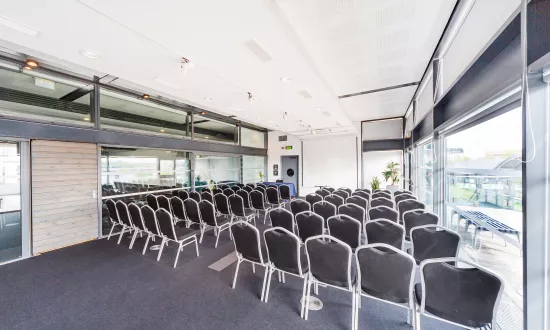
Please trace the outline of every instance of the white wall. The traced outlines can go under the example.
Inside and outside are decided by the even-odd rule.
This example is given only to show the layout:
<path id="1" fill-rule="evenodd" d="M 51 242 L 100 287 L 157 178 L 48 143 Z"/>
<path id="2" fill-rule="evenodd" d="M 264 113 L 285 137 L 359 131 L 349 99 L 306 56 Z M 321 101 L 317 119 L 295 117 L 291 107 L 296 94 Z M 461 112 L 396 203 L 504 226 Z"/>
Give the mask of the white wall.
<path id="1" fill-rule="evenodd" d="M 278 131 L 270 131 L 268 134 L 268 163 L 266 171 L 267 173 L 267 181 L 273 182 L 281 178 L 281 156 L 291 156 L 289 155 L 299 156 L 299 172 L 300 178 L 299 187 L 295 187 L 299 189 L 299 193 L 302 197 L 304 194 L 301 188 L 301 178 L 303 170 L 302 169 L 301 140 L 294 136 Z M 273 175 L 273 165 L 277 164 L 279 168 L 279 175 Z M 282 135 L 287 135 L 288 140 L 284 142 L 279 142 L 278 137 Z M 293 146 L 292 150 L 281 149 L 286 146 Z"/>
<path id="2" fill-rule="evenodd" d="M 364 179 L 363 184 L 365 188 L 370 188 L 370 183 L 372 179 L 376 176 L 381 182 L 380 187 L 383 188 L 389 184 L 385 182 L 381 172 L 385 169 L 387 162 L 393 161 L 399 164 L 400 172 L 401 172 L 403 160 L 402 157 L 402 151 L 398 150 L 396 151 L 377 151 L 367 152 L 363 153 L 363 169 Z M 400 186 L 403 184 L 400 182 Z"/>

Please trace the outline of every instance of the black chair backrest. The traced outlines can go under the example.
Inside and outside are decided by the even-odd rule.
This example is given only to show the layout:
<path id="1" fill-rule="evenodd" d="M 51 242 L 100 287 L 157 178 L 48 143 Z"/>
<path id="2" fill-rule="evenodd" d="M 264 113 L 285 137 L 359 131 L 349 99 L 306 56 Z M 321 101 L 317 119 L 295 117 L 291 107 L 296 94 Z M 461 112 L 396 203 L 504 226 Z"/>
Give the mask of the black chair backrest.
<path id="1" fill-rule="evenodd" d="M 343 198 L 344 200 L 348 198 L 351 194 L 348 194 L 347 191 L 341 190 L 337 190 L 333 192 L 332 195 L 336 195 Z"/>
<path id="2" fill-rule="evenodd" d="M 189 196 L 188 192 L 184 190 L 180 190 L 179 192 L 178 190 L 178 197 L 183 201 L 190 197 Z"/>
<path id="3" fill-rule="evenodd" d="M 266 200 L 267 198 L 266 189 L 268 189 L 263 187 L 259 185 L 253 190 L 260 191 L 263 195 L 264 199 Z"/>
<path id="4" fill-rule="evenodd" d="M 117 201 L 116 204 L 117 212 L 120 220 L 122 224 L 132 227 L 133 226 L 126 203 L 122 201 Z"/>
<path id="5" fill-rule="evenodd" d="M 253 189 L 257 186 L 253 183 L 249 183 L 247 184 L 246 185 L 246 186 L 252 188 Z"/>
<path id="6" fill-rule="evenodd" d="M 336 191 L 336 189 L 332 187 L 328 186 L 323 186 L 321 189 L 325 190 L 331 193 L 331 194 Z"/>
<path id="7" fill-rule="evenodd" d="M 159 207 L 156 196 L 152 195 L 153 194 L 148 194 L 146 197 L 147 204 L 154 210 L 157 210 Z"/>
<path id="8" fill-rule="evenodd" d="M 178 190 L 173 190 L 172 193 L 172 197 L 178 197 Z M 141 192 L 141 189 L 140 190 Z"/>
<path id="9" fill-rule="evenodd" d="M 280 185 L 279 188 L 280 198 L 286 200 L 290 200 L 291 198 L 290 187 L 287 185 Z"/>
<path id="10" fill-rule="evenodd" d="M 266 185 L 262 183 L 258 183 L 256 186 L 256 188 L 259 187 L 263 188 L 264 190 L 268 188 L 267 187 Z"/>
<path id="11" fill-rule="evenodd" d="M 503 289 L 504 283 L 498 276 L 472 263 L 455 258 L 446 258 L 437 260 L 428 260 L 422 263 L 420 268 L 422 283 L 422 306 L 424 310 L 436 316 L 452 322 L 464 325 L 470 328 L 482 328 L 491 323 L 496 316 L 497 306 Z M 475 268 L 457 268 L 451 261 L 459 262 Z"/>
<path id="12" fill-rule="evenodd" d="M 173 240 L 177 240 L 177 239 L 174 228 L 173 220 L 170 213 L 166 210 L 162 208 L 160 208 L 155 212 L 159 227 L 160 231 L 162 235 L 169 239 Z"/>
<path id="13" fill-rule="evenodd" d="M 220 185 L 219 188 L 223 190 L 228 189 L 230 189 L 230 186 L 226 184 L 222 184 L 224 185 Z"/>
<path id="14" fill-rule="evenodd" d="M 372 196 L 368 193 L 364 191 L 355 191 L 352 196 L 358 196 L 363 198 L 367 200 L 368 201 L 370 201 L 371 197 Z"/>
<path id="15" fill-rule="evenodd" d="M 386 198 L 390 200 L 392 200 L 392 195 L 384 192 L 378 191 L 380 192 L 373 193 L 372 195 L 372 199 L 379 198 L 381 197 Z"/>
<path id="16" fill-rule="evenodd" d="M 213 204 L 214 202 L 213 196 L 210 192 L 206 191 L 205 191 L 200 194 L 201 196 L 201 201 L 204 200 L 206 200 Z"/>
<path id="17" fill-rule="evenodd" d="M 195 191 L 190 191 L 189 194 L 189 198 L 194 199 L 197 203 L 201 201 L 201 194 L 199 192 Z"/>
<path id="18" fill-rule="evenodd" d="M 204 221 L 207 225 L 212 226 L 217 226 L 217 220 L 215 212 L 215 208 L 214 204 L 207 200 L 203 199 L 199 204 L 199 208 L 201 216 L 202 221 Z"/>
<path id="19" fill-rule="evenodd" d="M 403 213 L 407 212 L 407 211 L 420 209 L 424 210 L 426 205 L 422 203 L 415 200 L 406 200 L 399 202 L 396 206 L 397 210 L 399 213 L 399 219 L 401 223 L 403 220 Z"/>
<path id="20" fill-rule="evenodd" d="M 278 227 L 265 230 L 263 234 L 266 245 L 268 260 L 278 269 L 301 276 L 303 271 L 301 265 L 300 245 L 300 240 L 294 233 L 283 228 Z"/>
<path id="21" fill-rule="evenodd" d="M 256 209 L 257 210 L 264 210 L 265 206 L 264 201 L 265 201 L 264 196 L 262 192 L 258 190 L 253 190 L 249 195 L 252 208 Z"/>
<path id="22" fill-rule="evenodd" d="M 214 188 L 212 192 L 215 197 L 216 194 L 223 193 L 223 190 L 219 188 Z"/>
<path id="23" fill-rule="evenodd" d="M 373 198 L 370 202 L 370 206 L 373 207 L 382 206 L 386 206 L 392 208 L 395 206 L 393 201 L 389 199 L 383 197 L 379 197 L 377 198 Z"/>
<path id="24" fill-rule="evenodd" d="M 255 227 L 248 223 L 244 221 L 237 221 L 231 225 L 230 229 L 233 237 L 233 240 L 237 253 L 241 254 L 242 257 L 247 260 L 259 263 L 264 263 L 263 257 L 261 252 L 260 241 L 260 236 L 259 232 Z"/>
<path id="25" fill-rule="evenodd" d="M 351 261 L 352 251 L 349 245 L 329 235 L 319 235 L 308 238 L 305 243 L 306 252 L 308 259 L 309 271 L 314 278 L 321 282 L 351 290 L 353 283 L 351 277 Z"/>
<path id="26" fill-rule="evenodd" d="M 346 204 L 353 204 L 358 206 L 362 208 L 365 212 L 366 213 L 367 208 L 368 210 L 368 200 L 360 196 L 356 195 L 352 195 L 345 200 Z"/>
<path id="27" fill-rule="evenodd" d="M 329 191 L 322 189 L 320 189 L 315 191 L 315 194 L 319 195 L 324 198 L 327 196 L 329 196 L 331 193 Z"/>
<path id="28" fill-rule="evenodd" d="M 330 235 L 344 242 L 350 246 L 354 250 L 360 245 L 361 241 L 361 229 L 362 223 L 348 216 L 344 215 L 335 215 L 337 216 L 330 217 L 327 222 L 328 226 L 328 230 Z"/>
<path id="29" fill-rule="evenodd" d="M 226 197 L 228 197 L 235 194 L 235 191 L 231 189 L 227 188 L 229 189 L 225 189 L 224 188 L 223 193 Z"/>
<path id="30" fill-rule="evenodd" d="M 461 239 L 459 234 L 455 232 L 439 226 L 433 225 L 427 225 L 413 228 L 410 233 L 412 248 L 412 256 L 419 262 L 429 259 L 451 257 L 456 257 L 459 250 Z"/>
<path id="31" fill-rule="evenodd" d="M 424 210 L 412 210 L 404 213 L 403 216 L 403 223 L 405 230 L 407 239 L 410 239 L 410 232 L 412 228 L 420 226 L 429 225 L 439 225 L 439 218 L 436 214 L 428 212 L 424 212 Z"/>
<path id="32" fill-rule="evenodd" d="M 171 206 L 174 217 L 180 220 L 186 220 L 185 210 L 183 201 L 178 197 L 171 197 L 170 202 Z"/>
<path id="33" fill-rule="evenodd" d="M 365 218 L 365 210 L 361 207 L 357 205 L 353 204 L 343 204 L 345 205 L 341 205 L 338 209 L 338 214 L 345 215 L 346 215 L 358 221 L 362 224 L 364 222 Z"/>
<path id="34" fill-rule="evenodd" d="M 376 298 L 395 303 L 410 303 L 412 298 L 411 295 L 415 271 L 415 262 L 410 256 L 398 249 L 385 244 L 369 245 L 359 247 L 356 252 L 356 264 L 358 268 L 358 283 L 360 283 L 362 291 Z"/>
<path id="35" fill-rule="evenodd" d="M 247 190 L 243 189 L 240 190 L 236 192 L 236 196 L 237 195 L 241 197 L 243 201 L 245 210 L 246 209 L 250 209 L 251 208 L 249 198 L 249 194 Z M 246 188 L 250 188 L 248 187 L 243 187 Z"/>
<path id="36" fill-rule="evenodd" d="M 283 208 L 276 208 L 269 211 L 269 216 L 271 221 L 272 227 L 281 227 L 293 233 L 294 233 L 294 225 L 293 214 L 289 211 Z"/>
<path id="37" fill-rule="evenodd" d="M 278 204 L 279 202 L 279 193 L 277 189 L 273 187 L 270 187 L 266 189 L 267 199 L 269 203 L 274 204 Z"/>
<path id="38" fill-rule="evenodd" d="M 367 244 L 381 243 L 389 245 L 394 247 L 398 249 L 402 249 L 404 243 L 404 239 L 405 229 L 400 225 L 395 222 L 383 219 L 378 220 L 370 221 L 365 224 L 365 235 L 367 240 Z"/>
<path id="39" fill-rule="evenodd" d="M 240 190 L 244 190 L 249 193 L 253 191 L 254 189 L 254 188 L 247 185 L 247 186 L 244 187 Z"/>
<path id="40" fill-rule="evenodd" d="M 242 189 L 245 185 L 241 183 L 236 183 L 235 185 L 240 188 Z"/>
<path id="41" fill-rule="evenodd" d="M 158 195 L 157 198 L 158 206 L 159 208 L 163 208 L 169 212 L 171 213 L 172 212 L 171 210 L 170 201 L 167 196 L 162 195 Z"/>
<path id="42" fill-rule="evenodd" d="M 416 200 L 416 197 L 413 196 L 408 194 L 402 194 L 394 197 L 395 202 L 396 204 L 400 202 L 400 201 L 407 200 Z"/>
<path id="43" fill-rule="evenodd" d="M 325 228 L 326 226 L 326 221 L 327 221 L 329 217 L 336 215 L 337 211 L 337 209 L 335 205 L 329 202 L 323 201 L 315 203 L 312 206 L 313 212 L 319 215 L 324 219 L 325 223 Z"/>
<path id="44" fill-rule="evenodd" d="M 156 217 L 155 211 L 150 207 L 150 206 L 146 205 L 141 207 L 141 212 L 143 217 L 145 228 L 146 226 L 147 231 L 155 235 L 160 236 L 160 231 Z"/>
<path id="45" fill-rule="evenodd" d="M 266 189 L 269 188 L 274 188 L 278 190 L 278 186 L 274 184 L 268 184 Z"/>
<path id="46" fill-rule="evenodd" d="M 203 187 L 203 189 L 202 187 L 200 191 L 201 193 L 206 192 L 210 193 L 212 192 L 210 188 L 206 187 Z"/>
<path id="47" fill-rule="evenodd" d="M 357 191 L 355 192 L 360 191 L 364 192 L 370 195 L 371 193 L 372 195 L 372 191 L 370 189 L 366 188 L 359 188 L 355 190 Z"/>
<path id="48" fill-rule="evenodd" d="M 223 194 L 215 194 L 214 197 L 215 205 L 218 212 L 224 215 L 230 215 L 230 212 L 227 195 Z"/>
<path id="49" fill-rule="evenodd" d="M 239 186 L 235 185 L 231 186 L 230 189 L 231 189 L 235 192 L 236 192 L 241 189 Z"/>
<path id="50" fill-rule="evenodd" d="M 300 199 L 295 199 L 290 202 L 290 208 L 293 215 L 296 216 L 298 213 L 306 211 L 311 211 L 311 207 L 310 203 L 304 200 Z"/>
<path id="51" fill-rule="evenodd" d="M 119 217 L 118 214 L 116 207 L 116 203 L 111 199 L 107 199 L 105 203 L 107 207 L 109 214 L 109 216 L 112 221 L 120 223 Z"/>
<path id="52" fill-rule="evenodd" d="M 323 200 L 323 196 L 315 194 L 316 193 L 313 193 L 306 195 L 305 200 L 312 205 L 315 203 Z"/>
<path id="53" fill-rule="evenodd" d="M 132 222 L 134 226 L 141 230 L 146 230 L 146 228 L 144 224 L 142 215 L 139 206 L 134 203 L 129 203 L 128 208 L 131 218 Z"/>
<path id="54" fill-rule="evenodd" d="M 384 205 L 380 205 L 382 206 L 371 207 L 368 212 L 369 218 L 371 220 L 385 219 L 393 221 L 397 223 L 398 223 L 399 213 L 395 210 L 392 208 Z"/>
<path id="55" fill-rule="evenodd" d="M 325 201 L 330 203 L 336 206 L 336 208 L 337 208 L 344 204 L 345 199 L 337 195 L 333 194 L 325 197 Z"/>
<path id="56" fill-rule="evenodd" d="M 394 192 L 394 197 L 399 196 L 397 195 L 408 194 L 412 196 L 412 192 L 407 190 L 399 190 Z"/>
<path id="57" fill-rule="evenodd" d="M 235 195 L 229 196 L 228 201 L 230 208 L 231 213 L 234 215 L 239 216 L 244 216 L 245 214 L 244 206 L 244 202 L 242 197 L 236 194 L 233 194 Z"/>
<path id="58" fill-rule="evenodd" d="M 187 219 L 195 223 L 201 224 L 201 217 L 199 208 L 198 203 L 197 201 L 191 198 L 186 199 L 188 200 L 183 201 L 187 217 Z"/>
<path id="59" fill-rule="evenodd" d="M 310 237 L 324 234 L 324 220 L 321 216 L 310 211 L 303 211 L 305 212 L 298 213 L 295 217 L 296 226 L 298 230 L 298 234 L 300 238 L 303 242 Z"/>
<path id="60" fill-rule="evenodd" d="M 337 190 L 339 191 L 345 191 L 348 195 L 348 197 L 351 196 L 353 191 L 349 188 L 345 187 L 342 187 Z"/>

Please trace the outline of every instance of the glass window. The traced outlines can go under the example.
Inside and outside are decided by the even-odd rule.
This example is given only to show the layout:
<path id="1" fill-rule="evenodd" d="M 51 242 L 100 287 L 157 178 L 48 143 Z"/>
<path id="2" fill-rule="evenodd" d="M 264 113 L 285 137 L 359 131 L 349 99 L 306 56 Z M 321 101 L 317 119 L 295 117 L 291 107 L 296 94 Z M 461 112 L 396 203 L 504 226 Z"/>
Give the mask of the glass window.
<path id="1" fill-rule="evenodd" d="M 265 144 L 266 134 L 265 132 L 258 131 L 242 127 L 241 130 L 241 145 L 244 146 L 260 148 L 265 148 Z"/>
<path id="2" fill-rule="evenodd" d="M 23 70 L 16 66 L 0 61 L 0 114 L 8 116 L 60 123 L 75 123 L 86 126 L 92 126 L 90 119 L 90 97 L 93 85 L 70 80 L 35 71 Z"/>
<path id="3" fill-rule="evenodd" d="M 236 183 L 240 182 L 240 157 L 209 154 L 195 155 L 195 186 L 198 188 L 207 186 L 211 188 L 215 185 Z"/>
<path id="4" fill-rule="evenodd" d="M 391 179 L 387 183 L 384 178 L 383 173 L 388 163 L 393 162 L 398 164 L 397 168 L 400 174 L 399 177 L 401 179 L 402 168 L 401 165 L 403 152 L 400 150 L 393 150 L 389 151 L 372 151 L 363 153 L 363 175 L 364 179 L 363 186 L 370 189 L 385 189 L 392 184 Z M 401 186 L 401 180 L 397 185 Z M 379 185 L 375 185 L 377 181 Z"/>
<path id="5" fill-rule="evenodd" d="M 238 128 L 236 125 L 213 120 L 209 118 L 194 115 L 194 138 L 200 140 L 204 140 L 227 143 L 234 144 L 238 144 Z"/>
<path id="6" fill-rule="evenodd" d="M 521 241 L 523 224 L 522 201 L 522 166 L 521 162 L 522 148 L 522 114 L 519 108 L 452 135 L 445 137 L 446 158 L 445 175 L 445 204 L 444 225 L 459 232 L 466 247 L 462 251 L 461 257 L 468 258 L 496 272 L 505 278 L 506 284 L 498 319 L 507 319 L 508 324 L 522 324 L 523 314 L 523 260 L 521 250 Z"/>
<path id="7" fill-rule="evenodd" d="M 21 209 L 20 160 L 19 143 L 13 143 L 1 142 L 0 145 L 0 262 L 2 262 L 18 258 L 22 255 Z"/>
<path id="8" fill-rule="evenodd" d="M 243 184 L 250 183 L 263 182 L 266 178 L 266 170 L 265 157 L 259 156 L 243 156 L 242 162 L 243 162 Z"/>
<path id="9" fill-rule="evenodd" d="M 418 166 L 417 175 L 419 176 L 417 180 L 418 184 L 418 195 L 421 201 L 426 205 L 426 209 L 433 211 L 433 178 L 433 164 L 434 166 L 433 157 L 433 146 L 432 142 L 429 142 L 420 146 L 415 150 L 417 150 L 418 162 L 417 161 Z"/>
<path id="10" fill-rule="evenodd" d="M 101 122 L 102 128 L 121 130 L 127 132 L 134 132 L 138 131 L 150 134 L 184 138 L 190 136 L 188 129 L 190 125 L 187 113 L 180 110 L 156 104 L 152 101 L 142 99 L 114 92 L 101 87 L 100 106 L 101 104 Z"/>

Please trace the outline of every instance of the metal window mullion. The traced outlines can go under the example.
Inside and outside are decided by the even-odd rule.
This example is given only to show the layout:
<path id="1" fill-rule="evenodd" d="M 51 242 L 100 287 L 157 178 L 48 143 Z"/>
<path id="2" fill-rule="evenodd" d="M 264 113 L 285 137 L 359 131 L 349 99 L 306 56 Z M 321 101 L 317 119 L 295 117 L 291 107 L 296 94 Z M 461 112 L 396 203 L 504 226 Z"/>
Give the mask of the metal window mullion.
<path id="1" fill-rule="evenodd" d="M 99 81 L 100 77 L 94 76 L 93 90 L 92 91 L 90 106 L 90 121 L 94 124 L 94 128 L 99 129 L 101 129 L 100 118 L 100 90 Z"/>

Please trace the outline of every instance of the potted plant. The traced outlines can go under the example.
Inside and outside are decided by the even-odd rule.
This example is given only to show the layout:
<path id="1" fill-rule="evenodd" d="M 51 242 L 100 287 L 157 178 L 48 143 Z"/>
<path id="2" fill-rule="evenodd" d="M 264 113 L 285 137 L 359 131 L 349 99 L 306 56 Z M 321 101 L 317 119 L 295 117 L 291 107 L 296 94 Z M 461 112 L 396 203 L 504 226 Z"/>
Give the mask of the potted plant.
<path id="1" fill-rule="evenodd" d="M 259 172 L 260 182 L 265 182 L 263 181 L 264 173 L 263 175 L 262 171 Z"/>
<path id="2" fill-rule="evenodd" d="M 371 181 L 370 183 L 372 191 L 374 192 L 376 190 L 380 189 L 380 180 L 375 175 Z"/>
<path id="3" fill-rule="evenodd" d="M 383 177 L 388 184 L 391 180 L 391 184 L 386 186 L 386 190 L 387 189 L 393 192 L 397 191 L 399 188 L 398 184 L 400 180 L 399 172 L 398 168 L 399 164 L 395 162 L 392 161 L 387 164 L 386 168 L 382 173 Z"/>

